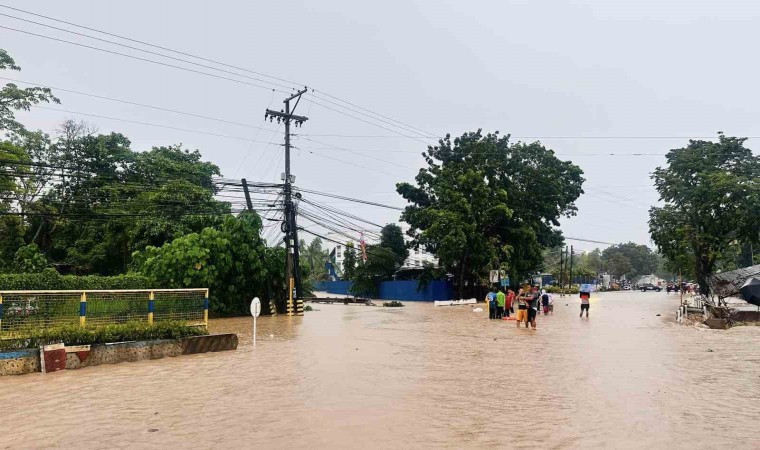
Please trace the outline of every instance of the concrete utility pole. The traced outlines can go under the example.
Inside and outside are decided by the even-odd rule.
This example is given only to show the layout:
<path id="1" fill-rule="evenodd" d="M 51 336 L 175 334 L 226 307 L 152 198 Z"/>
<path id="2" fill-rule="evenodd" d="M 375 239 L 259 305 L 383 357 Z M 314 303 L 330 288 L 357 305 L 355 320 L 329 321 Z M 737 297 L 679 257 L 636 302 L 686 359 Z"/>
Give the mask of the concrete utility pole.
<path id="1" fill-rule="evenodd" d="M 248 211 L 252 211 L 253 209 L 252 203 L 249 190 L 248 188 L 247 181 L 244 177 L 242 180 L 241 178 L 241 182 L 244 192 L 244 194 Z"/>
<path id="2" fill-rule="evenodd" d="M 279 122 L 283 122 L 285 126 L 285 171 L 282 177 L 284 184 L 285 211 L 282 229 L 285 235 L 286 255 L 286 279 L 288 290 L 288 302 L 287 309 L 288 315 L 294 315 L 293 291 L 295 285 L 296 299 L 302 299 L 299 246 L 296 221 L 296 209 L 292 200 L 292 184 L 295 178 L 291 175 L 290 164 L 290 127 L 293 122 L 297 127 L 302 125 L 309 118 L 293 114 L 302 95 L 307 91 L 307 87 L 284 99 L 285 110 L 277 111 L 267 109 L 265 115 L 271 121 L 275 119 Z M 290 103 L 295 98 L 296 102 L 291 110 Z"/>
<path id="3" fill-rule="evenodd" d="M 564 260 L 564 250 L 562 247 L 560 250 L 560 257 L 559 268 L 560 266 L 559 275 L 559 281 L 558 279 L 560 289 L 564 288 L 563 287 L 563 280 Z"/>
<path id="4" fill-rule="evenodd" d="M 573 259 L 573 254 L 574 252 L 572 244 L 570 247 L 569 264 L 569 282 L 568 286 L 571 290 L 572 286 L 572 279 Z"/>

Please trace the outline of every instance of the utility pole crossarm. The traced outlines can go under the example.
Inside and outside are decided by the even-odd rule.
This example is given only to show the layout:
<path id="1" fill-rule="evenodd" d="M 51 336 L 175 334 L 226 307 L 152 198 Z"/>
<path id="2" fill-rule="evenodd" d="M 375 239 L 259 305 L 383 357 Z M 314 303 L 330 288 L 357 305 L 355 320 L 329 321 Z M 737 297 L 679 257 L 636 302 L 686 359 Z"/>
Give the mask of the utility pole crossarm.
<path id="1" fill-rule="evenodd" d="M 278 123 L 287 121 L 295 123 L 296 126 L 300 127 L 302 123 L 308 120 L 308 118 L 304 116 L 289 114 L 283 111 L 275 111 L 267 108 L 265 115 L 265 119 L 270 117 L 270 121 L 277 118 Z"/>

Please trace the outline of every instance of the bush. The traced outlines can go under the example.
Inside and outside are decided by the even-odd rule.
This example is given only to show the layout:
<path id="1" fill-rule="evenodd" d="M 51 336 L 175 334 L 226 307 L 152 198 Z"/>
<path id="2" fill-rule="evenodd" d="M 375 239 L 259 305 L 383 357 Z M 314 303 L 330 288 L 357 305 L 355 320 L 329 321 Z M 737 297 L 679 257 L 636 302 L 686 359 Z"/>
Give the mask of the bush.
<path id="1" fill-rule="evenodd" d="M 27 337 L 18 339 L 0 340 L 0 349 L 10 349 L 35 348 L 40 346 L 62 342 L 67 345 L 79 345 L 100 344 L 118 342 L 165 339 L 178 339 L 186 337 L 204 335 L 208 334 L 204 327 L 189 326 L 182 322 L 174 321 L 158 322 L 151 325 L 146 322 L 129 322 L 122 324 L 115 324 L 100 326 L 89 326 L 81 327 L 77 325 L 66 325 L 37 330 Z"/>
<path id="2" fill-rule="evenodd" d="M 388 302 L 384 302 L 383 305 L 385 307 L 404 307 L 404 304 L 401 302 L 397 301 L 393 300 L 395 301 Z"/>
<path id="3" fill-rule="evenodd" d="M 50 267 L 39 273 L 0 274 L 0 290 L 101 290 L 124 289 L 155 289 L 160 288 L 147 277 L 135 275 L 103 276 L 90 275 L 84 276 L 67 275 L 63 276 Z"/>
<path id="4" fill-rule="evenodd" d="M 548 293 L 557 294 L 563 293 L 566 294 L 578 294 L 579 292 L 579 287 L 577 286 L 573 286 L 569 288 L 561 288 L 557 286 L 546 286 L 545 288 Z"/>

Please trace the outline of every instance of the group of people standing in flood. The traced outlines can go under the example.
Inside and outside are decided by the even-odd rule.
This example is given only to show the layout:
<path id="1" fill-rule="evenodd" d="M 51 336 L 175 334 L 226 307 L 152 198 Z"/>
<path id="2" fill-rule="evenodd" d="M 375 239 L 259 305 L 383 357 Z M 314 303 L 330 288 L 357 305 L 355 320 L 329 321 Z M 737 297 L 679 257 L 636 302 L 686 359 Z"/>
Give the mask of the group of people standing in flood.
<path id="1" fill-rule="evenodd" d="M 514 303 L 517 302 L 516 321 L 517 328 L 524 322 L 526 328 L 531 327 L 536 330 L 536 318 L 539 313 L 539 309 L 542 308 L 545 316 L 553 312 L 554 300 L 552 295 L 544 290 L 539 292 L 539 286 L 533 286 L 530 288 L 521 288 L 516 294 L 512 289 L 508 289 L 505 294 L 504 288 L 498 289 L 494 288 L 487 295 L 486 300 L 489 306 L 489 319 L 502 319 L 509 320 L 511 312 L 515 314 Z"/>

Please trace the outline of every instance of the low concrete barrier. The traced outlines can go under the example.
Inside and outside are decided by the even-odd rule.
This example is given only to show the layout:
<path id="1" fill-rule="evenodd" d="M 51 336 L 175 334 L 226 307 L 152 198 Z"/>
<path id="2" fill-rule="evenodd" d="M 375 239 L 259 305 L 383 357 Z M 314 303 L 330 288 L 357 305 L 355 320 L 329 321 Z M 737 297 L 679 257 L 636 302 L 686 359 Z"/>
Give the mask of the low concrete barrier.
<path id="1" fill-rule="evenodd" d="M 38 349 L 26 349 L 22 350 L 14 351 L 0 353 L 0 376 L 5 375 L 17 375 L 27 373 L 38 372 L 41 370 L 40 363 L 40 353 Z"/>
<path id="2" fill-rule="evenodd" d="M 199 353 L 223 351 L 236 349 L 238 344 L 237 334 L 219 334 L 215 335 L 191 337 L 177 340 L 161 340 L 126 342 L 65 347 L 65 369 L 69 370 L 106 364 L 154 359 Z M 43 371 L 39 349 L 25 349 L 16 351 L 0 353 L 0 375 L 16 375 Z"/>

